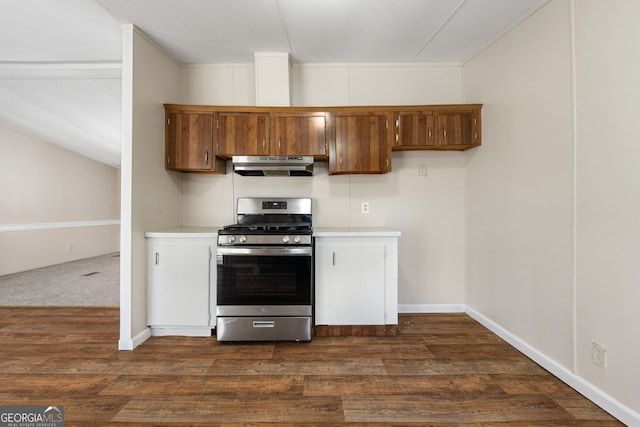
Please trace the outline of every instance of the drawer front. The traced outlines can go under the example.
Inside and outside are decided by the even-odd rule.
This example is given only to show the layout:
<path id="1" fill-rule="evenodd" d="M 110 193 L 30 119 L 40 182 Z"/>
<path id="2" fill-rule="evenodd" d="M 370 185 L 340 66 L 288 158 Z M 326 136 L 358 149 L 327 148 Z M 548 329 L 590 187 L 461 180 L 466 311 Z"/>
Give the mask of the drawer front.
<path id="1" fill-rule="evenodd" d="M 217 322 L 216 333 L 218 341 L 311 341 L 311 317 L 218 317 Z"/>

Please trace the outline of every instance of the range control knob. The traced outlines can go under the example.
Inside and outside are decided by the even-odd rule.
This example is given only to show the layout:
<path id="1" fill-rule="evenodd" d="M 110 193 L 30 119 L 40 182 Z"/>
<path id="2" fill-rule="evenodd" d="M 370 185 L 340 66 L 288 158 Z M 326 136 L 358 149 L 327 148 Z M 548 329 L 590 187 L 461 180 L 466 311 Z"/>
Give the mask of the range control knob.
<path id="1" fill-rule="evenodd" d="M 228 242 L 231 243 L 235 242 L 236 239 L 235 236 L 231 235 L 228 238 Z"/>
<path id="2" fill-rule="evenodd" d="M 241 235 L 243 236 L 240 236 L 239 240 L 241 243 L 245 243 L 247 241 L 247 237 L 245 235 Z"/>
<path id="3" fill-rule="evenodd" d="M 294 243 L 300 243 L 301 239 L 300 236 L 295 236 L 294 241 Z"/>
<path id="4" fill-rule="evenodd" d="M 289 243 L 290 239 L 288 235 L 287 237 L 286 235 L 282 238 L 282 242 L 285 243 Z"/>

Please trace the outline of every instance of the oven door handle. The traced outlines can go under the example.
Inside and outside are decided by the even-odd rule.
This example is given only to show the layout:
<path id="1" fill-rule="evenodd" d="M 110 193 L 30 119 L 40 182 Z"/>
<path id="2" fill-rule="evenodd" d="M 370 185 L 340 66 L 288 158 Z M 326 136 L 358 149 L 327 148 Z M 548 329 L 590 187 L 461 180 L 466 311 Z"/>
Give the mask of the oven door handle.
<path id="1" fill-rule="evenodd" d="M 312 256 L 312 247 L 305 247 L 218 247 L 216 253 L 219 256 L 225 256 L 229 255 L 238 256 Z"/>

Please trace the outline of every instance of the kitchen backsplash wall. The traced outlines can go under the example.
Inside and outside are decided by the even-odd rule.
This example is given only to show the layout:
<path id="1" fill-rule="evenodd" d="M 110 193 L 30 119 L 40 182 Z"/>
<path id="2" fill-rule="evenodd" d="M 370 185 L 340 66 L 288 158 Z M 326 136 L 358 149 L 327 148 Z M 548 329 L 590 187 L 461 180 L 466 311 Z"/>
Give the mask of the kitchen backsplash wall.
<path id="1" fill-rule="evenodd" d="M 465 253 L 464 213 L 465 179 L 465 152 L 393 152 L 391 173 L 382 175 L 329 176 L 327 162 L 316 162 L 313 177 L 244 177 L 231 173 L 229 161 L 227 175 L 182 174 L 183 226 L 222 225 L 235 222 L 235 199 L 242 196 L 304 196 L 313 198 L 314 226 L 383 226 L 397 229 L 403 232 L 399 242 L 399 304 L 460 304 L 464 303 Z M 453 104 L 463 102 L 461 70 L 458 66 L 371 65 L 350 64 L 316 65 L 294 65 L 292 81 L 294 106 L 357 105 Z M 183 103 L 213 105 L 255 105 L 253 65 L 184 66 L 182 79 Z M 370 202 L 370 213 L 365 215 L 360 212 L 361 201 Z M 418 165 L 427 165 L 427 177 L 418 175 Z"/>

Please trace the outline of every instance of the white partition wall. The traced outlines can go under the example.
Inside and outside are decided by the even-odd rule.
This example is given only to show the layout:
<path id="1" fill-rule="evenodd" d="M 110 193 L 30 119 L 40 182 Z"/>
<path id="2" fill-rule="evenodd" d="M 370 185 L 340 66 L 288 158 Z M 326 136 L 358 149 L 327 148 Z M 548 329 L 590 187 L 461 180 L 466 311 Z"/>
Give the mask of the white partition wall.
<path id="1" fill-rule="evenodd" d="M 146 253 L 144 232 L 181 225 L 181 175 L 164 171 L 164 114 L 163 103 L 179 103 L 180 85 L 180 65 L 147 39 L 130 24 L 123 28 L 123 117 L 122 162 L 121 243 L 121 310 L 120 349 L 131 349 L 148 337 L 146 279 Z"/>

